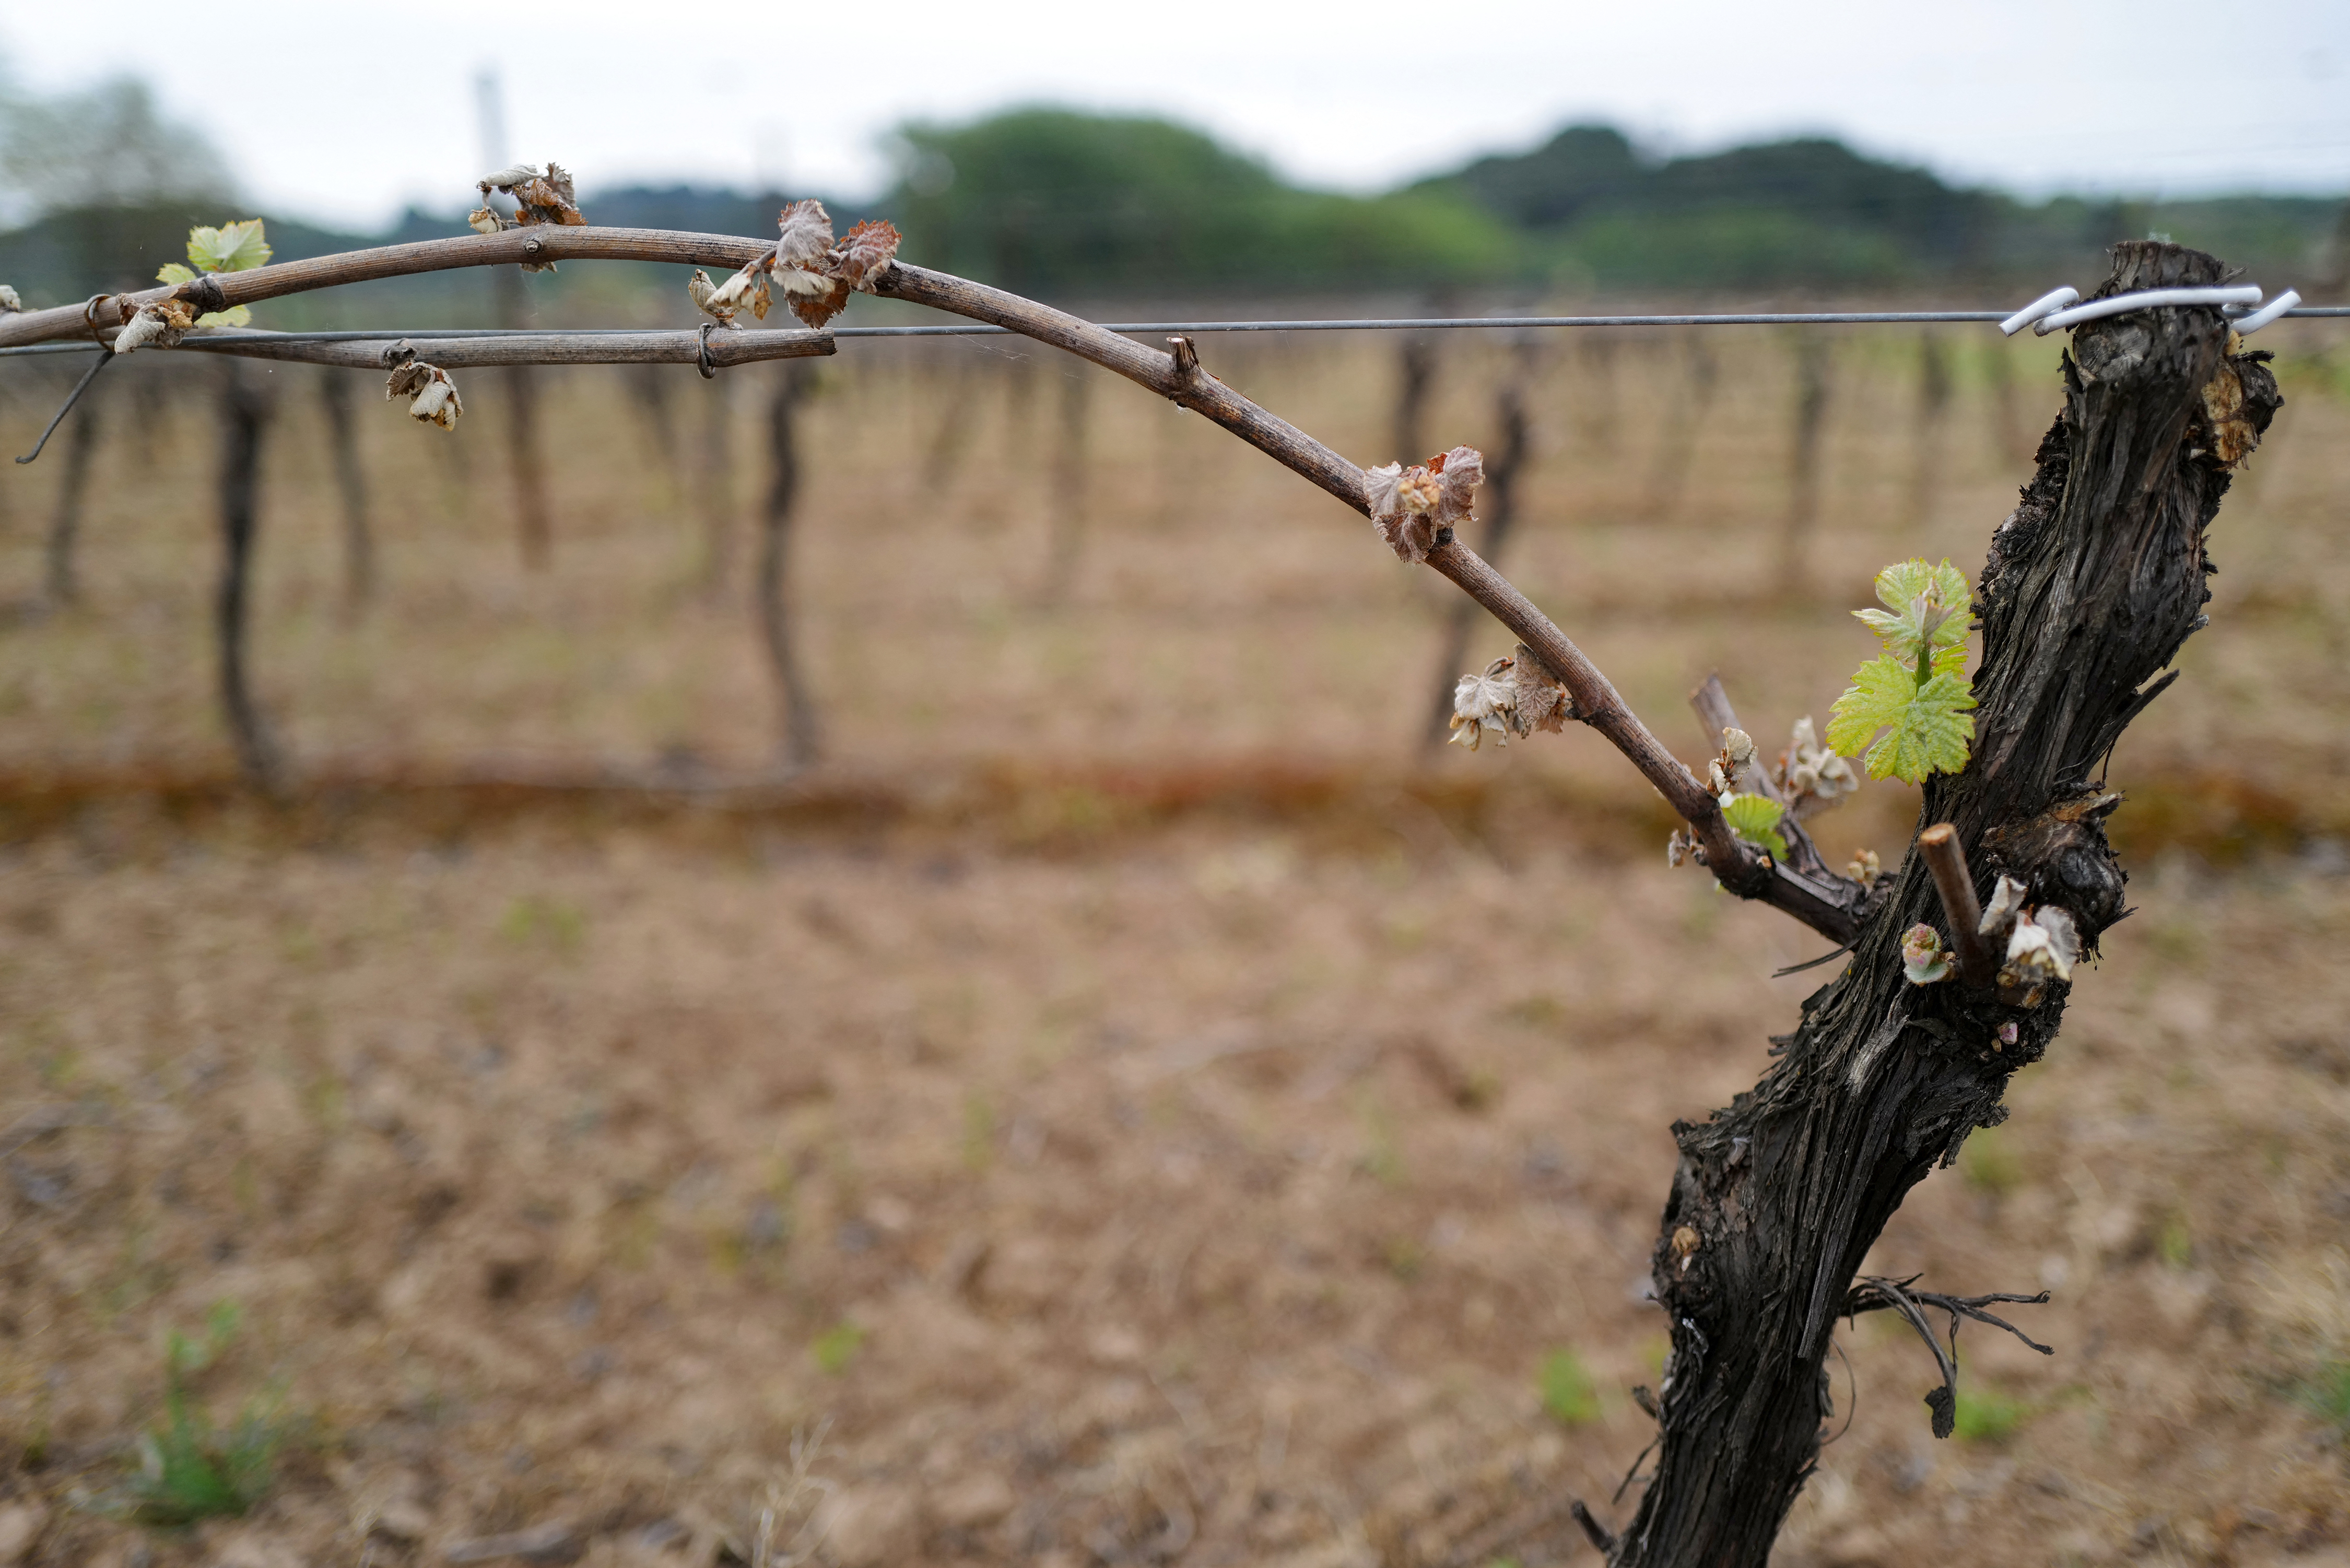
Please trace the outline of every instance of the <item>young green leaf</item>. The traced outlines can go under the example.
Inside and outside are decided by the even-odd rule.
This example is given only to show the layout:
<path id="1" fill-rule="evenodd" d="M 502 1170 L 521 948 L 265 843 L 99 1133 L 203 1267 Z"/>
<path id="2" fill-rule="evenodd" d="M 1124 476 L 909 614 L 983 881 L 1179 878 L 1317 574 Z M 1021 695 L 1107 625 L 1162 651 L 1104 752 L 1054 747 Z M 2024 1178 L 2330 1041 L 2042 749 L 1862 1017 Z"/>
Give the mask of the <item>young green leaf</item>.
<path id="1" fill-rule="evenodd" d="M 1722 804 L 1723 817 L 1737 836 L 1767 851 L 1774 860 L 1784 862 L 1788 856 L 1785 841 L 1776 829 L 1786 810 L 1783 805 L 1758 794 L 1739 794 L 1729 796 Z"/>
<path id="2" fill-rule="evenodd" d="M 1977 705 L 1964 677 L 1946 669 L 1939 670 L 1920 688 L 1913 671 L 1889 654 L 1866 663 L 1833 709 L 1829 738 L 1838 753 L 1855 756 L 1880 729 L 1890 728 L 1866 753 L 1865 766 L 1869 777 L 1918 783 L 1933 773 L 1956 773 L 1965 766 L 1975 728 L 1969 711 Z"/>
<path id="3" fill-rule="evenodd" d="M 228 223 L 219 227 L 200 226 L 190 229 L 187 244 L 188 260 L 200 270 L 210 273 L 235 272 L 252 269 L 267 263 L 273 253 L 264 235 L 264 223 L 259 218 Z"/>
<path id="4" fill-rule="evenodd" d="M 1877 595 L 1888 610 L 1864 609 L 1853 613 L 1869 626 L 1893 657 L 1915 664 L 1925 647 L 1935 648 L 1938 667 L 1943 651 L 1963 644 L 1971 610 L 1970 590 L 1965 577 L 1945 559 L 1937 566 L 1915 558 L 1886 568 L 1876 577 Z"/>

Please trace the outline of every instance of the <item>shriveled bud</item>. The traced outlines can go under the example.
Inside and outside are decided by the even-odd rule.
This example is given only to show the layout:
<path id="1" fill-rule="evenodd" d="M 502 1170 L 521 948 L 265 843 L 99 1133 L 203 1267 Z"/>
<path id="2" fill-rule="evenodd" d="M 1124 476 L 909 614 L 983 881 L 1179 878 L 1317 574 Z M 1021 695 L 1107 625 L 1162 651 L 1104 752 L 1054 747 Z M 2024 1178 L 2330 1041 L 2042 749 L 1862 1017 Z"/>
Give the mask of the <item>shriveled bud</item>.
<path id="1" fill-rule="evenodd" d="M 453 382 L 442 369 L 421 361 L 411 361 L 395 369 L 387 380 L 387 400 L 405 395 L 411 399 L 410 415 L 421 421 L 433 423 L 445 430 L 453 429 L 463 410 Z"/>
<path id="2" fill-rule="evenodd" d="M 697 268 L 691 272 L 686 286 L 689 297 L 698 309 L 726 325 L 733 325 L 733 308 L 719 301 L 719 290 L 703 270 Z"/>
<path id="3" fill-rule="evenodd" d="M 1510 677 L 1514 660 L 1502 658 L 1492 662 L 1483 673 L 1463 675 L 1457 683 L 1451 739 L 1474 752 L 1486 733 L 1492 732 L 1500 745 L 1505 746 L 1515 719 L 1516 688 Z"/>
<path id="4" fill-rule="evenodd" d="M 185 330 L 195 323 L 192 306 L 175 298 L 169 298 L 141 306 L 130 320 L 122 325 L 112 343 L 113 352 L 120 356 L 148 346 L 169 348 L 178 345 Z"/>
<path id="5" fill-rule="evenodd" d="M 858 222 L 827 255 L 828 273 L 858 291 L 871 293 L 874 277 L 893 260 L 901 238 L 892 223 L 879 219 Z"/>
<path id="6" fill-rule="evenodd" d="M 22 310 L 21 299 L 16 290 L 9 286 L 0 285 L 0 315 L 16 313 Z"/>
<path id="7" fill-rule="evenodd" d="M 804 265 L 819 261 L 834 244 L 833 223 L 820 201 L 804 198 L 785 207 L 780 213 L 777 259 L 789 265 Z"/>
<path id="8" fill-rule="evenodd" d="M 508 225 L 506 220 L 495 210 L 485 204 L 467 214 L 467 225 L 477 233 L 487 234 L 499 233 Z"/>
<path id="9" fill-rule="evenodd" d="M 1562 732 L 1565 722 L 1575 716 L 1573 702 L 1563 683 L 1554 679 L 1546 665 L 1524 644 L 1516 647 L 1513 677 L 1517 695 L 1516 709 L 1517 732 L 1524 736 L 1537 731 Z"/>
<path id="10" fill-rule="evenodd" d="M 1995 940 L 2006 938 L 2016 925 L 2027 889 L 2024 884 L 2009 876 L 2002 875 L 1996 883 L 1992 898 L 1983 910 L 1979 925 L 1980 933 Z"/>
<path id="11" fill-rule="evenodd" d="M 2078 935 L 2070 912 L 2054 906 L 2044 905 L 2017 917 L 2008 940 L 2006 961 L 1999 977 L 2002 986 L 2028 992 L 2025 1005 L 2036 1005 L 2041 992 L 2048 982 L 2068 981 L 2079 950 Z"/>
<path id="12" fill-rule="evenodd" d="M 1668 868 L 1677 868 L 1695 853 L 1698 846 L 1694 836 L 1685 829 L 1677 828 L 1668 837 Z"/>
<path id="13" fill-rule="evenodd" d="M 1943 946 L 1939 934 L 1931 926 L 1920 923 L 1912 927 L 1905 935 L 1901 950 L 1906 978 L 1909 983 L 1921 986 L 1939 982 L 1948 978 L 1952 971 L 1952 956 Z"/>
<path id="14" fill-rule="evenodd" d="M 1794 725 L 1789 747 L 1783 759 L 1781 782 L 1790 802 L 1790 810 L 1799 818 L 1807 817 L 1829 807 L 1858 788 L 1859 779 L 1849 760 L 1821 745 L 1811 717 L 1806 715 Z"/>

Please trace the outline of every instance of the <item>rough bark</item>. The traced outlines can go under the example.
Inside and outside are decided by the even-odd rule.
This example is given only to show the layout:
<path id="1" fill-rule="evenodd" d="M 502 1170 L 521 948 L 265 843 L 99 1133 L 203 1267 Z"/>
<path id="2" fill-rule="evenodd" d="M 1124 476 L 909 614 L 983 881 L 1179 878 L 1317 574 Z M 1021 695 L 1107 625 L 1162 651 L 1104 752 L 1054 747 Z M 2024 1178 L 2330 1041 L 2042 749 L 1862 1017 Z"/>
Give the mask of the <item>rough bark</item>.
<path id="1" fill-rule="evenodd" d="M 259 377 L 240 365 L 224 366 L 224 394 L 221 401 L 222 441 L 219 492 L 224 551 L 215 599 L 215 627 L 219 691 L 224 716 L 241 770 L 248 783 L 267 793 L 276 793 L 284 778 L 279 754 L 251 690 L 248 655 L 251 586 L 256 536 L 260 453 L 273 403 Z"/>
<path id="2" fill-rule="evenodd" d="M 1998 987 L 1906 984 L 1898 949 L 1909 925 L 1950 926 L 1923 857 L 1910 855 L 1864 923 L 1848 970 L 1809 999 L 1780 1059 L 1755 1088 L 1705 1122 L 1675 1127 L 1681 1155 L 1653 1257 L 1654 1284 L 1672 1333 L 1656 1476 L 1609 1555 L 1616 1567 L 1760 1565 L 1815 1460 L 1829 1396 L 1825 1363 L 1838 1316 L 1882 1304 L 1883 1293 L 1854 1293 L 1855 1272 L 1907 1192 L 1978 1127 L 2000 1123 L 2007 1078 L 2050 1048 L 2070 986 L 2052 983 L 2035 1008 L 2011 1003 Z M 2165 308 L 2109 318 L 2080 327 L 2064 368 L 2065 400 L 2021 504 L 1993 536 L 1977 601 L 1983 642 L 1976 742 L 1965 771 L 1929 781 L 1920 824 L 1950 823 L 1982 896 L 2001 871 L 2028 884 L 2031 901 L 2070 910 L 2088 950 L 2122 912 L 2123 875 L 2106 840 L 2105 763 L 2120 733 L 2168 680 L 2154 679 L 2203 619 L 2206 531 L 2230 483 L 2222 447 L 2264 430 L 2279 400 L 2262 354 L 2226 355 L 2230 331 L 2214 308 Z M 2150 242 L 2122 244 L 2101 295 L 2220 281 L 2221 265 L 2200 253 Z M 2215 431 L 2215 418 L 2240 391 L 2239 428 Z M 1946 1432 L 1949 1395 L 1938 1387 L 1934 1425 Z"/>

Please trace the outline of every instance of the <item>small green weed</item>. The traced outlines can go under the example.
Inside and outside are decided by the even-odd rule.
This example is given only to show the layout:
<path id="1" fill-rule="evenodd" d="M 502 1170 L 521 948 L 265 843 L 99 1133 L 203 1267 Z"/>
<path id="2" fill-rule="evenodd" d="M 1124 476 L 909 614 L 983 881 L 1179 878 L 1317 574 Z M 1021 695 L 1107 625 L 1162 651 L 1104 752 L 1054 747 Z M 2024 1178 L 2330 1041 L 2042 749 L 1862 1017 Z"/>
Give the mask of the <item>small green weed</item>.
<path id="1" fill-rule="evenodd" d="M 1982 1128 L 1970 1136 L 1961 1149 L 1959 1163 L 1962 1179 L 1970 1189 L 1994 1198 L 2003 1197 L 2022 1184 L 2023 1170 L 2012 1145 L 1997 1129 Z"/>
<path id="2" fill-rule="evenodd" d="M 2296 1399 L 2335 1430 L 2338 1436 L 2350 1440 L 2350 1361 L 2337 1361 L 2326 1365 L 2300 1384 L 2294 1390 Z"/>
<path id="3" fill-rule="evenodd" d="M 812 1352 L 821 1370 L 828 1375 L 839 1375 L 845 1371 L 858 1354 L 867 1335 L 864 1329 L 845 1320 L 818 1334 L 812 1345 Z"/>
<path id="4" fill-rule="evenodd" d="M 2157 1251 L 2163 1262 L 2171 1269 L 2183 1270 L 2189 1267 L 2193 1259 L 2193 1238 L 2185 1217 L 2174 1212 L 2166 1220 L 2157 1239 Z"/>
<path id="5" fill-rule="evenodd" d="M 587 921 L 584 912 L 573 904 L 557 899 L 528 896 L 515 899 L 500 920 L 499 933 L 509 941 L 524 945 L 543 944 L 567 955 L 576 953 L 585 940 Z"/>
<path id="6" fill-rule="evenodd" d="M 1957 1398 L 1954 1413 L 1955 1435 L 1967 1441 L 1997 1444 L 2012 1435 L 2031 1414 L 2029 1407 L 2022 1402 L 2008 1399 L 1992 1391 L 1977 1392 L 1962 1386 Z"/>
<path id="7" fill-rule="evenodd" d="M 267 1490 L 284 1432 L 265 1409 L 250 1404 L 232 1427 L 218 1429 L 189 1396 L 188 1380 L 212 1365 L 236 1334 L 240 1314 L 234 1303 L 224 1301 L 213 1308 L 202 1336 L 192 1339 L 174 1329 L 168 1337 L 165 1354 L 166 1395 L 164 1424 L 141 1436 L 137 1446 L 139 1469 L 129 1483 L 131 1516 L 143 1523 L 166 1526 L 186 1525 L 206 1518 L 243 1515 Z"/>
<path id="8" fill-rule="evenodd" d="M 1596 1393 L 1588 1373 L 1573 1349 L 1562 1347 L 1552 1350 L 1543 1360 L 1537 1380 L 1544 1410 L 1563 1426 L 1575 1427 L 1597 1419 L 1601 1412 Z"/>

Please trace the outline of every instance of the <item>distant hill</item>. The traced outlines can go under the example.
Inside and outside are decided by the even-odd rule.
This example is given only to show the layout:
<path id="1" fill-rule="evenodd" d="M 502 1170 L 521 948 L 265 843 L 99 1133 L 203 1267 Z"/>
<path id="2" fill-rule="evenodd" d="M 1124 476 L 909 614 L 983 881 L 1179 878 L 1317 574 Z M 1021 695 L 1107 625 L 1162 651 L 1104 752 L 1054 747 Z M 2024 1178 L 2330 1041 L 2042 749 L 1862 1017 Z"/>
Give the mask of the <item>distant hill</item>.
<path id="1" fill-rule="evenodd" d="M 908 126 L 896 185 L 871 205 L 827 202 L 838 223 L 887 214 L 904 231 L 910 258 L 1045 297 L 1305 295 L 1491 286 L 1595 288 L 1621 293 L 1876 290 L 1959 285 L 1989 298 L 2099 275 L 2108 244 L 2155 231 L 2228 257 L 2269 287 L 2339 290 L 2350 253 L 2350 217 L 2341 201 L 2255 195 L 2155 203 L 2058 198 L 2037 203 L 1948 183 L 1929 171 L 1871 158 L 1829 138 L 1803 138 L 1683 158 L 1655 157 L 1611 126 L 1573 125 L 1529 152 L 1489 156 L 1385 195 L 1357 196 L 1301 189 L 1199 131 L 1161 119 L 1029 107 L 953 126 Z M 180 258 L 187 226 L 248 213 L 167 205 L 63 211 L 0 238 L 0 275 L 34 304 L 57 304 L 148 282 L 163 262 Z M 267 306 L 271 325 L 292 327 L 400 319 L 421 327 L 491 321 L 487 278 L 462 273 L 395 279 Z M 569 269 L 529 280 L 536 319 L 547 322 L 690 323 L 679 269 L 644 265 Z M 598 223 L 769 234 L 784 196 L 677 184 L 587 191 L 582 205 Z M 271 216 L 267 234 L 280 258 L 462 232 L 462 213 L 409 213 L 385 234 L 359 236 Z"/>
<path id="2" fill-rule="evenodd" d="M 1485 157 L 1410 189 L 1462 197 L 1527 234 L 1554 276 L 1610 287 L 1731 288 L 1903 284 L 1952 278 L 1992 280 L 2078 276 L 2099 267 L 2101 251 L 2116 241 L 2160 231 L 2262 272 L 2264 281 L 2304 281 L 2337 265 L 2342 202 L 2303 198 L 2243 197 L 2154 203 L 2061 198 L 2032 205 L 1990 191 L 1953 187 L 1928 171 L 1869 158 L 1830 138 L 1803 138 L 1685 158 L 1649 158 L 1614 127 L 1581 124 L 1523 154 Z"/>
<path id="3" fill-rule="evenodd" d="M 1451 192 L 1411 192 L 1365 198 L 1299 189 L 1198 131 L 1161 119 L 1036 108 L 1010 111 L 959 127 L 911 126 L 901 132 L 908 153 L 898 186 L 881 204 L 907 234 L 907 254 L 944 268 L 1026 292 L 1064 295 L 1216 288 L 1304 292 L 1500 279 L 1517 268 L 1506 226 Z"/>

